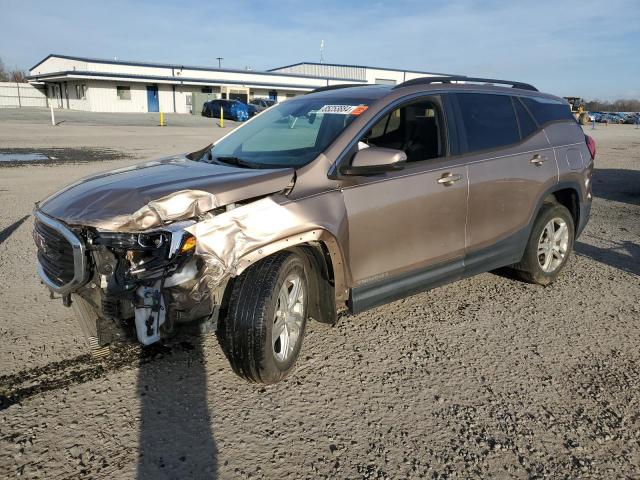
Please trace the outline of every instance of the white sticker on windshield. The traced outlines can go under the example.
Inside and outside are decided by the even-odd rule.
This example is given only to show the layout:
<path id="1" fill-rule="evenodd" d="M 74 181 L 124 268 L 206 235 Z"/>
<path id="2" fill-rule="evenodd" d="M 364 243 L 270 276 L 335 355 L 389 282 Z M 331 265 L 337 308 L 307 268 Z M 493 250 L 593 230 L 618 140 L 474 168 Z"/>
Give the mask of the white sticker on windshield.
<path id="1" fill-rule="evenodd" d="M 325 105 L 317 111 L 318 113 L 331 114 L 338 114 L 349 115 L 359 106 L 345 105 Z"/>

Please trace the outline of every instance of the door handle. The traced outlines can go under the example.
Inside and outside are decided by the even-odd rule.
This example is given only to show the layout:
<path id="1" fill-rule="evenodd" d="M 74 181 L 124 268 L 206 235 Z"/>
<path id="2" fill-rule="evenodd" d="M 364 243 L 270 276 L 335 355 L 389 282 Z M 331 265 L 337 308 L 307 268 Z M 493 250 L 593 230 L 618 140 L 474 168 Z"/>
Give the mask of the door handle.
<path id="1" fill-rule="evenodd" d="M 462 175 L 458 174 L 444 173 L 437 181 L 437 183 L 446 186 L 450 186 L 455 182 L 456 182 L 462 179 Z"/>
<path id="2" fill-rule="evenodd" d="M 539 154 L 535 154 L 531 160 L 530 159 L 530 163 L 536 165 L 536 166 L 540 166 L 545 162 L 546 158 L 547 157 L 544 157 Z"/>

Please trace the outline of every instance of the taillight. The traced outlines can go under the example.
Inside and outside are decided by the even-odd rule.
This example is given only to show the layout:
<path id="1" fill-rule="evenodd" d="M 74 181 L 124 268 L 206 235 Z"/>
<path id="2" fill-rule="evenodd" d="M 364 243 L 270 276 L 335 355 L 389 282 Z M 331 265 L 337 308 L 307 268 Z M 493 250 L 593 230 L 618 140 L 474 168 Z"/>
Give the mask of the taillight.
<path id="1" fill-rule="evenodd" d="M 591 136 L 587 135 L 585 135 L 585 137 L 586 143 L 591 155 L 591 159 L 594 160 L 596 156 L 596 144 L 594 140 Z"/>

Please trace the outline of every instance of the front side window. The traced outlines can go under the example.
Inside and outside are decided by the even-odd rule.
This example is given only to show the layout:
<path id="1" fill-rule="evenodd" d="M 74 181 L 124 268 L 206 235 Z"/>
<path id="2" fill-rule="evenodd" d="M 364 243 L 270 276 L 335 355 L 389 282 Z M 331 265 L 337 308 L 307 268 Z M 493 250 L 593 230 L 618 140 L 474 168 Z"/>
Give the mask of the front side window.
<path id="1" fill-rule="evenodd" d="M 467 148 L 469 152 L 503 147 L 516 143 L 520 140 L 520 136 L 511 97 L 506 95 L 465 93 L 456 94 L 462 117 L 462 121 L 466 134 Z"/>
<path id="2" fill-rule="evenodd" d="M 213 158 L 223 162 L 227 161 L 256 168 L 283 167 L 301 167 L 314 159 L 328 147 L 352 121 L 368 107 L 369 100 L 364 98 L 352 99 L 340 97 L 335 98 L 323 97 L 304 97 L 279 104 L 269 109 L 218 142 L 211 151 Z"/>
<path id="3" fill-rule="evenodd" d="M 120 100 L 130 100 L 131 98 L 130 86 L 117 86 L 117 95 Z"/>
<path id="4" fill-rule="evenodd" d="M 435 100 L 420 100 L 403 105 L 393 110 L 376 123 L 360 140 L 362 146 L 391 148 L 404 151 L 407 156 L 407 162 L 414 162 L 436 158 L 444 155 L 444 140 L 443 117 L 438 104 Z"/>

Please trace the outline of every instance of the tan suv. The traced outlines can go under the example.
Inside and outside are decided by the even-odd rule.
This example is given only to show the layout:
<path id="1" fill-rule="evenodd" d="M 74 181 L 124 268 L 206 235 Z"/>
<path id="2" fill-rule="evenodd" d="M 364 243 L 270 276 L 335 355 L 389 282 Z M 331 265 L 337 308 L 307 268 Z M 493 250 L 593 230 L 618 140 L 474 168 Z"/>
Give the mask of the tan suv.
<path id="1" fill-rule="evenodd" d="M 413 79 L 397 86 L 331 86 L 288 101 L 268 109 L 214 144 L 197 152 L 96 175 L 69 186 L 36 205 L 34 238 L 38 248 L 39 275 L 47 287 L 73 306 L 94 353 L 105 353 L 105 346 L 132 336 L 145 346 L 171 335 L 180 324 L 196 322 L 204 332 L 215 329 L 234 371 L 248 380 L 276 383 L 290 371 L 299 354 L 307 320 L 333 323 L 341 311 L 357 312 L 461 278 L 510 265 L 525 280 L 543 285 L 553 282 L 568 259 L 574 242 L 589 218 L 595 144 L 578 126 L 566 102 L 523 83 L 459 77 Z"/>

